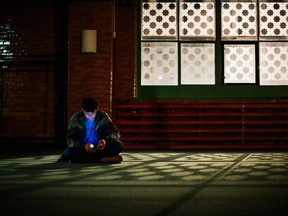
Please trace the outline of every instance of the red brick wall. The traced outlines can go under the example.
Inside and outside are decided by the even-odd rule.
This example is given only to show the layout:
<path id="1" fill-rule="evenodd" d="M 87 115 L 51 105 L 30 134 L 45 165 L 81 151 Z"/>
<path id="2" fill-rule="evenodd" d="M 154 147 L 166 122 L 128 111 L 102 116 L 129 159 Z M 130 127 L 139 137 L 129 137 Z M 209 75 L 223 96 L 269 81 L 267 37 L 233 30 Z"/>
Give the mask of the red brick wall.
<path id="1" fill-rule="evenodd" d="M 134 99 L 134 82 L 136 71 L 136 6 L 130 4 L 116 7 L 116 31 L 117 35 L 115 45 L 115 51 L 114 88 L 114 102 L 124 101 L 128 101 Z"/>
<path id="2" fill-rule="evenodd" d="M 54 134 L 55 121 L 54 116 L 54 74 L 55 70 L 53 61 L 55 37 L 55 8 L 51 6 L 26 7 L 25 5 L 16 7 L 7 7 L 1 6 L 0 11 L 0 27 L 0 41 L 5 42 L 1 45 L 0 56 L 2 61 L 0 67 L 0 125 L 0 136 L 5 139 L 48 139 L 53 138 Z"/>
<path id="3" fill-rule="evenodd" d="M 1 67 L 0 74 L 0 137 L 6 139 L 34 140 L 41 139 L 54 139 L 56 119 L 56 92 L 67 92 L 67 117 L 71 117 L 72 113 L 80 109 L 81 99 L 87 96 L 95 97 L 98 101 L 101 109 L 111 114 L 112 101 L 124 101 L 133 99 L 134 89 L 136 37 L 135 30 L 136 21 L 135 16 L 136 9 L 133 1 L 116 1 L 116 9 L 113 0 L 91 1 L 70 0 L 66 6 L 69 15 L 67 19 L 68 39 L 69 45 L 67 50 L 63 49 L 63 40 L 66 44 L 66 39 L 63 34 L 63 28 L 60 24 L 65 17 L 65 13 L 59 5 L 59 1 L 33 0 L 19 2 L 15 0 L 5 0 L 0 9 L 0 26 L 5 26 L 6 30 L 1 29 L 0 40 L 9 38 L 10 44 L 0 49 L 1 59 L 6 58 L 5 62 L 10 62 L 3 50 L 7 50 L 13 54 L 12 65 Z M 85 29 L 97 29 L 97 54 L 81 54 L 81 31 Z M 56 73 L 63 73 L 53 61 L 55 55 L 67 52 L 68 59 L 67 68 L 68 72 L 67 77 L 68 87 L 62 90 L 61 80 L 56 81 L 61 85 L 55 86 Z M 17 59 L 15 55 L 26 55 Z M 116 38 L 111 37 L 116 30 Z M 18 61 L 26 63 L 19 65 Z M 114 30 L 114 23 L 117 28 Z"/>
<path id="4" fill-rule="evenodd" d="M 113 39 L 112 35 L 113 29 L 113 3 L 109 1 L 82 2 L 70 2 L 69 9 L 69 46 L 68 59 L 69 63 L 68 82 L 68 116 L 70 116 L 81 108 L 81 101 L 83 97 L 90 96 L 96 98 L 99 104 L 99 108 L 109 113 L 111 108 L 111 98 L 112 92 L 110 87 L 112 68 L 112 57 Z M 86 29 L 93 29 L 97 30 L 97 53 L 93 54 L 89 53 L 81 53 L 81 31 Z"/>

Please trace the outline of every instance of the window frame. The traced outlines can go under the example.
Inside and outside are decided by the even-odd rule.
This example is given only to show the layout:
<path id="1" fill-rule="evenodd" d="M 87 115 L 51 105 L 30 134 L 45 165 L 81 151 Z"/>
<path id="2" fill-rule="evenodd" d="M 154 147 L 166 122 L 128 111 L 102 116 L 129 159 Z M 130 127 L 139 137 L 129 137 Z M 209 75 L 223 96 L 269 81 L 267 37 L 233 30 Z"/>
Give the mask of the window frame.
<path id="1" fill-rule="evenodd" d="M 152 40 L 157 42 L 178 42 L 178 86 L 141 86 L 141 42 L 150 42 L 151 40 L 142 40 L 141 32 L 142 30 L 142 14 L 141 9 L 142 1 L 137 3 L 137 50 L 136 83 L 136 92 L 135 97 L 139 99 L 238 99 L 271 98 L 288 98 L 288 86 L 278 85 L 260 86 L 259 81 L 259 45 L 261 41 L 259 35 L 260 28 L 259 21 L 259 7 L 257 8 L 258 12 L 257 28 L 258 30 L 257 40 L 239 40 L 235 41 L 231 40 L 222 40 L 221 35 L 222 35 L 221 22 L 221 7 L 222 1 L 215 1 L 215 30 L 216 37 L 215 41 L 199 40 L 180 40 L 180 36 L 175 40 Z M 203 85 L 199 84 L 195 85 L 181 85 L 181 43 L 215 43 L 215 85 Z M 256 54 L 255 64 L 256 78 L 255 83 L 234 83 L 232 84 L 224 83 L 224 44 L 255 44 L 255 56 Z M 288 42 L 282 40 L 278 42 Z M 179 19 L 179 10 L 177 14 Z M 261 2 L 258 0 L 257 5 Z M 179 24 L 177 24 L 179 32 Z"/>

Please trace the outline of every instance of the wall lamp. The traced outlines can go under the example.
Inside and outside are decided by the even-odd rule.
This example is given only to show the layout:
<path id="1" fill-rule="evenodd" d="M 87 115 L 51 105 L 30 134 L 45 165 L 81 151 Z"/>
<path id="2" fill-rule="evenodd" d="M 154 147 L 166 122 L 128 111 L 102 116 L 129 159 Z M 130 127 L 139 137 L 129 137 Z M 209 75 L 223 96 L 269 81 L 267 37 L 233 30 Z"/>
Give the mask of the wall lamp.
<path id="1" fill-rule="evenodd" d="M 81 52 L 84 53 L 96 53 L 97 49 L 97 31 L 95 30 L 82 30 L 81 36 Z"/>

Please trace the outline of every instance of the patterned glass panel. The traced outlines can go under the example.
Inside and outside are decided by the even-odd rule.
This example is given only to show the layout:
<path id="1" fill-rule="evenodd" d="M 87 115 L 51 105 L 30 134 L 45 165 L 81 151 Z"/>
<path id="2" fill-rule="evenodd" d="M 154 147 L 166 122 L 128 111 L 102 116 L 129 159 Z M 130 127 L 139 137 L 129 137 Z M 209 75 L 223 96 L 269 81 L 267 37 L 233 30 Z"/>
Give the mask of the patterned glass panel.
<path id="1" fill-rule="evenodd" d="M 224 48 L 224 83 L 255 83 L 255 45 L 225 45 Z"/>
<path id="2" fill-rule="evenodd" d="M 181 44 L 181 84 L 215 84 L 215 68 L 214 64 L 215 58 L 215 53 L 214 44 L 188 44 L 184 43 L 186 44 Z"/>
<path id="3" fill-rule="evenodd" d="M 282 39 L 288 39 L 288 2 L 266 2 L 266 1 L 260 3 L 260 35 L 261 39 L 265 39 L 263 38 L 270 39 L 268 38 L 273 39 L 277 38 Z"/>
<path id="4" fill-rule="evenodd" d="M 177 43 L 167 42 L 143 42 L 141 50 L 141 69 L 142 67 L 141 76 L 141 85 L 178 85 L 178 58 Z"/>
<path id="5" fill-rule="evenodd" d="M 257 4 L 255 0 L 248 2 L 243 1 L 239 2 L 233 2 L 229 1 L 225 2 L 222 2 L 221 12 L 222 16 L 222 39 L 235 40 L 257 40 Z"/>
<path id="6" fill-rule="evenodd" d="M 260 85 L 288 85 L 288 42 L 264 42 L 260 44 Z"/>
<path id="7" fill-rule="evenodd" d="M 180 5 L 180 35 L 181 39 L 186 38 L 198 38 L 211 39 L 215 39 L 215 5 L 214 0 L 207 1 L 203 2 L 200 0 L 195 1 L 191 0 L 187 1 L 181 0 Z"/>
<path id="8" fill-rule="evenodd" d="M 156 1 L 157 0 L 152 1 L 146 0 L 148 1 L 142 1 L 142 39 L 177 39 L 177 5 L 175 0 L 166 1 L 162 0 Z"/>

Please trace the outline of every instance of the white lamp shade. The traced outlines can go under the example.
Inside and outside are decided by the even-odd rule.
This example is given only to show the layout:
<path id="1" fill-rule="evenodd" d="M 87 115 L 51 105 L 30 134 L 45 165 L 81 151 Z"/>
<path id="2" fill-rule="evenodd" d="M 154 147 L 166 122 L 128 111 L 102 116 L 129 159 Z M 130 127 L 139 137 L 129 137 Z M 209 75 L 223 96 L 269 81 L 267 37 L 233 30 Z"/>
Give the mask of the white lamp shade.
<path id="1" fill-rule="evenodd" d="M 82 37 L 81 52 L 84 53 L 96 53 L 97 47 L 97 31 L 95 30 L 82 30 Z"/>

